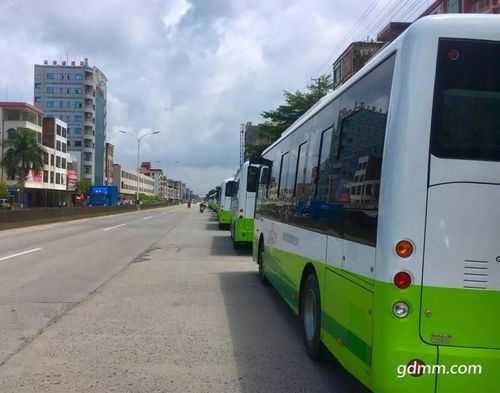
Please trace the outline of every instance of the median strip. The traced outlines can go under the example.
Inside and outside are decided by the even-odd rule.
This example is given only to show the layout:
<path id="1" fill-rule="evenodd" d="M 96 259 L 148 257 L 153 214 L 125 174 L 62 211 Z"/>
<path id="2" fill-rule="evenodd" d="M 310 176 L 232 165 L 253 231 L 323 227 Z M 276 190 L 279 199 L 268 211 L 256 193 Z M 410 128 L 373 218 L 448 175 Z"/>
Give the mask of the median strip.
<path id="1" fill-rule="evenodd" d="M 120 227 L 126 226 L 128 224 L 120 224 L 116 225 L 102 229 L 105 231 L 108 231 L 119 228 Z"/>
<path id="2" fill-rule="evenodd" d="M 29 249 L 31 250 L 22 251 L 17 253 L 2 257 L 0 257 L 0 262 L 3 261 L 16 257 L 29 254 L 36 252 L 41 251 L 41 248 L 40 248 Z"/>

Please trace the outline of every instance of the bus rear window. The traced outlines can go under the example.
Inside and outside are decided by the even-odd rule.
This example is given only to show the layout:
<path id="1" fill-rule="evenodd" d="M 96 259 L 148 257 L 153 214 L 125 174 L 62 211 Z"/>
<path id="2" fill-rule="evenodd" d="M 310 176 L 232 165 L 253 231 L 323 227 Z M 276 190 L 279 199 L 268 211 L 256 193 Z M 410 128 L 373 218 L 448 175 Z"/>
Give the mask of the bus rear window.
<path id="1" fill-rule="evenodd" d="M 435 156 L 444 158 L 491 161 L 500 161 L 500 43 L 485 41 L 441 39 L 439 45 L 432 127 L 431 152 Z"/>

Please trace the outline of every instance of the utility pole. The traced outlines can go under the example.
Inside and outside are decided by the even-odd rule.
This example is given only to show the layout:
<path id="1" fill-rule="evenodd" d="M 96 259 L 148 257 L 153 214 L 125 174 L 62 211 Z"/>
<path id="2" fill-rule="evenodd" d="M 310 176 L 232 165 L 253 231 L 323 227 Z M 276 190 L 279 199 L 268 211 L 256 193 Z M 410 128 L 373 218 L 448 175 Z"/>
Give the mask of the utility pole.
<path id="1" fill-rule="evenodd" d="M 136 189 L 136 198 L 137 210 L 141 209 L 140 208 L 139 197 L 139 193 L 140 171 L 140 148 L 142 139 L 147 136 L 152 135 L 158 134 L 161 132 L 159 131 L 151 131 L 141 135 L 139 131 L 134 131 L 137 141 L 137 154 L 136 161 L 137 167 L 136 165 L 137 170 Z M 127 134 L 127 131 L 119 130 L 120 133 Z"/>
<path id="2" fill-rule="evenodd" d="M 241 123 L 240 134 L 240 166 L 244 163 L 245 157 L 245 138 L 244 134 L 245 130 L 245 124 L 243 123 Z"/>

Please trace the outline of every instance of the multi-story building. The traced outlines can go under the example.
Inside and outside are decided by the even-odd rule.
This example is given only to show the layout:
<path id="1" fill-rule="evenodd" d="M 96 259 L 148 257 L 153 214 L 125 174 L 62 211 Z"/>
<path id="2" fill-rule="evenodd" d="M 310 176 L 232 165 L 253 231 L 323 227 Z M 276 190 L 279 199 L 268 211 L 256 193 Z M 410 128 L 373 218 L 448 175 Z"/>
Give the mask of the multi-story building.
<path id="1" fill-rule="evenodd" d="M 150 196 L 154 195 L 154 180 L 148 176 L 137 172 L 128 170 L 124 168 L 119 164 L 113 164 L 113 184 L 117 186 L 121 199 L 134 200 L 137 192 L 137 185 L 139 182 L 139 192 Z"/>
<path id="2" fill-rule="evenodd" d="M 249 158 L 249 148 L 252 146 L 261 146 L 270 144 L 272 141 L 270 136 L 259 132 L 259 128 L 257 125 L 253 125 L 251 121 L 246 123 L 242 124 L 242 140 L 243 142 L 241 148 L 242 150 L 240 156 L 241 163 Z"/>
<path id="3" fill-rule="evenodd" d="M 177 200 L 177 194 L 176 185 L 176 181 L 172 179 L 167 179 L 167 199 L 170 200 Z"/>
<path id="4" fill-rule="evenodd" d="M 425 11 L 423 15 L 428 15 L 446 13 L 500 13 L 500 0 L 437 0 Z"/>
<path id="5" fill-rule="evenodd" d="M 114 147 L 115 146 L 110 143 L 106 143 L 105 146 L 105 163 L 104 180 L 106 185 L 110 185 L 113 184 L 113 169 L 114 151 Z"/>
<path id="6" fill-rule="evenodd" d="M 150 162 L 141 162 L 140 172 L 143 174 L 152 178 L 155 182 L 154 189 L 154 193 L 162 199 L 168 199 L 168 182 L 167 178 L 164 174 L 162 169 L 158 168 L 152 168 Z"/>
<path id="7" fill-rule="evenodd" d="M 94 183 L 102 183 L 104 168 L 104 143 L 106 135 L 106 79 L 103 73 L 96 67 L 89 66 L 87 59 L 77 64 L 73 60 L 70 64 L 64 61 L 59 64 L 54 60 L 51 65 L 48 61 L 34 66 L 34 104 L 45 112 L 49 116 L 57 117 L 65 121 L 68 125 L 68 146 L 73 160 L 77 166 L 78 178 L 90 180 Z"/>
<path id="8" fill-rule="evenodd" d="M 363 67 L 366 63 L 384 44 L 383 42 L 352 42 L 333 64 L 333 87 L 336 88 L 342 84 Z"/>
<path id="9" fill-rule="evenodd" d="M 52 118 L 43 118 L 43 112 L 38 108 L 24 102 L 0 102 L 0 118 L 1 126 L 0 149 L 0 161 L 2 160 L 9 148 L 8 141 L 14 139 L 21 128 L 33 131 L 43 151 L 43 167 L 40 172 L 30 171 L 24 183 L 24 191 L 21 198 L 19 194 L 19 179 L 8 174 L 6 168 L 1 167 L 0 180 L 7 183 L 10 193 L 17 202 L 24 207 L 56 206 L 70 200 L 66 192 L 67 188 L 67 164 L 69 157 L 67 150 L 67 124 L 58 119 Z"/>

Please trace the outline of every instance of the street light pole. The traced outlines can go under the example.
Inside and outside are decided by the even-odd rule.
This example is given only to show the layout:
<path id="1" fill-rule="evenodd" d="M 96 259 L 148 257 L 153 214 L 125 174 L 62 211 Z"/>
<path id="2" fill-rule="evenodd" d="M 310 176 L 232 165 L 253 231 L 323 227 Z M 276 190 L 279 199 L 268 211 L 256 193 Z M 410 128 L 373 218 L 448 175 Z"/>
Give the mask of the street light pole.
<path id="1" fill-rule="evenodd" d="M 139 131 L 134 131 L 135 135 L 136 135 L 137 145 L 136 169 L 137 170 L 136 189 L 136 202 L 137 210 L 141 209 L 140 208 L 139 194 L 140 174 L 140 152 L 141 142 L 144 137 L 151 135 L 155 135 L 160 133 L 160 131 L 151 131 L 142 135 L 139 134 Z M 127 131 L 120 130 L 119 132 L 127 135 Z"/>

